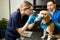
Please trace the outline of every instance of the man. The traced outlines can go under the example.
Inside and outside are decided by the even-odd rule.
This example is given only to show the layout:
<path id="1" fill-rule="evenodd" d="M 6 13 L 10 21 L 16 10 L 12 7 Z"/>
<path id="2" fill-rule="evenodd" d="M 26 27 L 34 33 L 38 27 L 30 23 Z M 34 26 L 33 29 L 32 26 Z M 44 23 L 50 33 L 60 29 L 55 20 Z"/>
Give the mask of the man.
<path id="1" fill-rule="evenodd" d="M 47 4 L 47 9 L 50 15 L 51 19 L 54 23 L 55 24 L 55 28 L 54 33 L 57 34 L 60 34 L 60 15 L 60 11 L 56 9 L 56 3 L 53 1 L 48 1 Z M 60 35 L 59 36 L 57 35 L 56 36 L 58 39 L 60 36 Z"/>
<path id="2" fill-rule="evenodd" d="M 20 38 L 20 34 L 21 36 L 22 34 L 27 28 L 28 27 L 23 27 L 23 26 L 27 20 L 29 15 L 32 13 L 33 6 L 32 5 L 32 4 L 27 1 L 24 1 L 14 13 L 13 11 L 13 13 L 10 17 L 7 27 L 5 36 L 7 37 L 4 39 L 9 40 L 17 40 L 15 39 Z"/>

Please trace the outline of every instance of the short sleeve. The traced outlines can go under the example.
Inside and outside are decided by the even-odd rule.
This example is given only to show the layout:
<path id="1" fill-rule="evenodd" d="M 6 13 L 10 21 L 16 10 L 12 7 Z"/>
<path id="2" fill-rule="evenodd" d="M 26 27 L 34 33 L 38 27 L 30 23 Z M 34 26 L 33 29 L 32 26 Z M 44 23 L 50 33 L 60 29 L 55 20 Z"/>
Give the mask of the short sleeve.
<path id="1" fill-rule="evenodd" d="M 21 16 L 19 12 L 17 10 L 15 13 L 14 11 L 12 15 L 11 16 L 11 21 L 12 19 L 11 23 L 12 21 L 12 26 L 15 28 L 20 28 L 20 23 L 21 19 L 20 16 Z"/>
<path id="2" fill-rule="evenodd" d="M 14 24 L 15 26 L 13 27 L 18 28 L 20 28 L 21 24 L 20 26 L 21 22 L 20 23 L 21 19 L 18 19 L 20 18 L 16 16 L 13 20 L 14 20 Z"/>
<path id="3" fill-rule="evenodd" d="M 20 28 L 20 25 L 19 20 L 12 17 L 10 17 L 8 24 L 9 27 L 14 28 Z"/>

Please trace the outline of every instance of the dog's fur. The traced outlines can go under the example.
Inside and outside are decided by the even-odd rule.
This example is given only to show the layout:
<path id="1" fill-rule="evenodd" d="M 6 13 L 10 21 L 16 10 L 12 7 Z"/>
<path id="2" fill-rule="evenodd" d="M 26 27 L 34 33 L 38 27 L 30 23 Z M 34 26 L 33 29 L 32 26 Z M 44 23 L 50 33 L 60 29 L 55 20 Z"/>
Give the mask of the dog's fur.
<path id="1" fill-rule="evenodd" d="M 42 37 L 40 38 L 45 38 L 46 32 L 47 30 L 48 34 L 48 37 L 52 37 L 54 29 L 54 23 L 52 22 L 48 25 L 47 29 L 44 29 L 44 33 Z M 44 23 L 49 23 L 50 19 L 50 16 L 46 10 L 42 10 L 42 12 L 41 10 L 39 14 L 42 14 L 44 18 L 41 22 L 41 23 L 46 24 Z"/>

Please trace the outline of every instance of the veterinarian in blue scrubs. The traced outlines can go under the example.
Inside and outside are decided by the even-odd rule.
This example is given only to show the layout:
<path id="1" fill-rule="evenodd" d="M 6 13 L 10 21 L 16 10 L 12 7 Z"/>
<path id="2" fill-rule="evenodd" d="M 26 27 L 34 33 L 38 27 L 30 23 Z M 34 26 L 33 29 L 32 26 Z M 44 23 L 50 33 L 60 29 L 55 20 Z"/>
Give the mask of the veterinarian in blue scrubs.
<path id="1" fill-rule="evenodd" d="M 10 17 L 7 27 L 5 36 L 5 40 L 17 40 L 15 39 L 20 38 L 20 36 L 27 28 L 28 27 L 23 27 L 23 26 L 26 22 L 28 18 L 28 17 L 32 12 L 33 7 L 32 4 L 27 1 L 24 1 L 15 12 L 14 11 Z"/>
<path id="2" fill-rule="evenodd" d="M 60 33 L 60 10 L 57 10 L 56 7 L 56 3 L 54 1 L 51 1 L 47 2 L 47 9 L 51 17 L 51 20 L 54 22 L 55 26 L 55 33 L 58 33 L 56 34 Z"/>

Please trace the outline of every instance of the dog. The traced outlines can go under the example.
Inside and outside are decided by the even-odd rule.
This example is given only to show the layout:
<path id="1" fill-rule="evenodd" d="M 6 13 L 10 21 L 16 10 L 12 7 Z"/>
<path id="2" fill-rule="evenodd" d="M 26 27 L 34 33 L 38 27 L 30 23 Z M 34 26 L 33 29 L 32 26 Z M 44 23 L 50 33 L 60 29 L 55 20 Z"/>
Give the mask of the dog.
<path id="1" fill-rule="evenodd" d="M 41 10 L 39 14 L 37 14 L 36 18 L 38 18 L 38 19 L 42 17 L 43 17 L 42 22 L 41 20 L 40 25 L 43 24 L 47 25 L 46 27 L 45 25 L 46 29 L 42 29 L 44 30 L 43 36 L 40 38 L 44 39 L 46 35 L 46 32 L 48 32 L 48 39 L 46 40 L 50 40 L 51 36 L 52 37 L 54 29 L 54 25 L 53 21 L 50 20 L 50 16 L 46 10 L 42 10 L 42 12 Z M 34 25 L 34 23 L 31 23 L 28 27 L 30 30 Z M 43 27 L 45 27 L 44 26 L 40 26 Z"/>
<path id="2" fill-rule="evenodd" d="M 46 40 L 50 40 L 51 36 L 52 37 L 54 29 L 54 24 L 52 20 L 50 20 L 50 14 L 49 16 L 48 11 L 44 10 L 40 11 L 40 13 L 38 14 L 38 18 L 41 16 L 39 15 L 43 15 L 43 19 L 40 24 L 44 24 L 48 26 L 44 26 L 47 28 L 42 30 L 44 30 L 43 36 L 40 38 L 44 39 L 46 35 L 46 32 L 48 32 L 48 39 Z M 44 27 L 43 25 L 42 27 Z"/>

